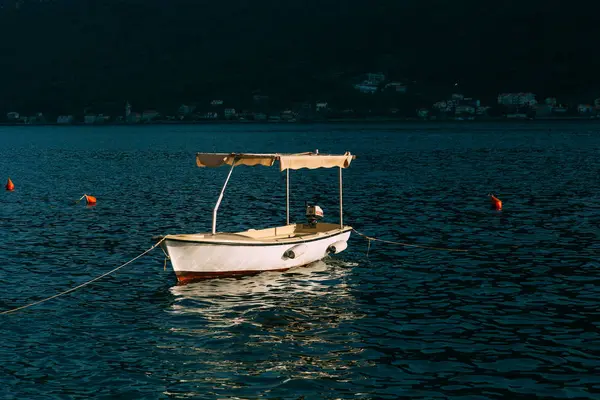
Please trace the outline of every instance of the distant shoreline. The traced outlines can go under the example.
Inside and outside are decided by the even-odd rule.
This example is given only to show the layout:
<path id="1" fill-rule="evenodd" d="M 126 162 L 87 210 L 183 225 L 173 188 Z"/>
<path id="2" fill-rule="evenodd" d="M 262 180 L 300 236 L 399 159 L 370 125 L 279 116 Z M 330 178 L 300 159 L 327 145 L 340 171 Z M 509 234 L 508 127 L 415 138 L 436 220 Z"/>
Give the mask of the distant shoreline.
<path id="1" fill-rule="evenodd" d="M 242 125 L 246 124 L 257 125 L 304 125 L 348 123 L 359 124 L 396 123 L 400 124 L 407 123 L 430 124 L 449 123 L 453 124 L 468 123 L 537 123 L 560 122 L 598 122 L 600 125 L 600 118 L 581 117 L 576 116 L 572 117 L 548 118 L 539 118 L 523 119 L 499 117 L 492 117 L 469 120 L 467 119 L 431 119 L 409 118 L 392 118 L 382 117 L 360 118 L 334 118 L 322 120 L 277 121 L 233 120 L 207 120 L 185 121 L 175 121 L 161 120 L 157 121 L 136 123 L 114 122 L 96 123 L 92 124 L 83 122 L 64 123 L 52 122 L 38 122 L 34 123 L 12 122 L 0 122 L 0 126 L 87 126 L 91 127 L 112 126 L 143 126 L 166 125 Z"/>

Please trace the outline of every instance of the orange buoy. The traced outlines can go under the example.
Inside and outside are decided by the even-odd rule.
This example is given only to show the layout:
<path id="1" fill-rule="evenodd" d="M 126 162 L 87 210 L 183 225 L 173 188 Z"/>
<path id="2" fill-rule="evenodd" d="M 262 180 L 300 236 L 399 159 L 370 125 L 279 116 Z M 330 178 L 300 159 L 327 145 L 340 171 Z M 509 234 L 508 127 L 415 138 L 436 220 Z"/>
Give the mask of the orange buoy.
<path id="1" fill-rule="evenodd" d="M 502 208 L 502 201 L 498 199 L 498 198 L 491 194 L 490 195 L 491 199 L 491 203 L 492 209 L 497 210 L 501 210 Z"/>
<path id="2" fill-rule="evenodd" d="M 89 205 L 95 205 L 97 201 L 96 197 L 88 195 L 84 195 L 86 199 L 86 203 Z"/>
<path id="3" fill-rule="evenodd" d="M 6 190 L 9 191 L 13 191 L 15 187 L 14 184 L 10 178 L 8 178 L 7 184 L 5 186 Z"/>

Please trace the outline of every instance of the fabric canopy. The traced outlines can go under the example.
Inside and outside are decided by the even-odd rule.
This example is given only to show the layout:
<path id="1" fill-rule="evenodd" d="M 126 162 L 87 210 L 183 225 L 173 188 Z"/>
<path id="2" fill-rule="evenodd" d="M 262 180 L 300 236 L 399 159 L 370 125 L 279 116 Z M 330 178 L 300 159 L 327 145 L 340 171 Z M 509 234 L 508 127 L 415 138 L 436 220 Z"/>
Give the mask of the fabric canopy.
<path id="1" fill-rule="evenodd" d="M 196 160 L 197 167 L 218 167 L 224 165 L 233 165 L 234 161 L 236 166 L 239 165 L 256 166 L 254 165 L 272 166 L 277 158 L 277 156 L 273 154 L 247 154 L 225 153 L 197 153 Z"/>
<path id="2" fill-rule="evenodd" d="M 303 168 L 313 169 L 320 168 L 330 168 L 335 167 L 348 168 L 355 156 L 347 152 L 343 155 L 323 155 L 316 153 L 282 154 L 256 154 L 234 153 L 197 153 L 196 160 L 197 167 L 218 167 L 224 165 L 242 165 L 253 166 L 257 165 L 272 166 L 276 160 L 280 160 L 280 170 L 283 171 L 289 169 L 295 170 Z"/>
<path id="3" fill-rule="evenodd" d="M 305 168 L 311 169 L 322 168 L 331 168 L 333 167 L 348 168 L 354 156 L 348 152 L 343 155 L 325 155 L 313 154 L 291 155 L 280 155 L 279 159 L 280 161 L 280 170 L 283 171 L 287 169 L 295 170 Z"/>

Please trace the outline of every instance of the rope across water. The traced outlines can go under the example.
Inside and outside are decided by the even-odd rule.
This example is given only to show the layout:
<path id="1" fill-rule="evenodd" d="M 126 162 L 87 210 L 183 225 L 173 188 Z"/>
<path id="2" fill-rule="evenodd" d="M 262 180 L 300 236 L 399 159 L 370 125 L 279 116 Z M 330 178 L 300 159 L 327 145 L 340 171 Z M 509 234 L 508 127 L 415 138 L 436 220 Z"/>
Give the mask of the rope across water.
<path id="1" fill-rule="evenodd" d="M 456 252 L 468 252 L 468 250 L 462 249 L 443 248 L 426 246 L 405 243 L 386 240 L 380 239 L 373 237 L 368 236 L 360 232 L 353 228 L 352 229 L 355 233 L 369 240 L 369 250 L 370 248 L 371 241 L 375 241 L 385 243 L 399 245 L 403 246 L 420 248 L 432 250 L 436 250 Z"/>
<path id="2" fill-rule="evenodd" d="M 16 308 L 1 312 L 0 311 L 0 315 L 12 313 L 17 311 L 37 305 L 58 297 L 60 297 L 75 291 L 86 286 L 111 274 L 126 266 L 152 251 L 165 239 L 163 237 L 155 244 L 150 248 L 137 256 L 116 268 L 101 275 L 95 278 L 77 286 L 60 293 L 54 295 L 38 301 Z"/>
<path id="3" fill-rule="evenodd" d="M 162 238 L 150 248 L 145 251 L 134 258 L 119 266 L 95 278 L 70 289 L 35 302 L 30 303 L 26 305 L 12 309 L 0 312 L 0 315 L 8 314 L 34 306 L 65 295 L 71 293 L 105 277 L 110 275 L 133 262 L 152 251 L 164 241 L 164 238 Z M 469 250 L 434 247 L 398 242 L 375 238 L 362 233 L 353 228 L 352 230 L 358 235 L 365 238 L 369 241 L 369 250 L 372 241 L 380 242 L 390 244 L 434 250 L 457 252 L 467 252 Z M 168 256 L 165 260 L 165 268 L 166 266 L 166 262 Z"/>

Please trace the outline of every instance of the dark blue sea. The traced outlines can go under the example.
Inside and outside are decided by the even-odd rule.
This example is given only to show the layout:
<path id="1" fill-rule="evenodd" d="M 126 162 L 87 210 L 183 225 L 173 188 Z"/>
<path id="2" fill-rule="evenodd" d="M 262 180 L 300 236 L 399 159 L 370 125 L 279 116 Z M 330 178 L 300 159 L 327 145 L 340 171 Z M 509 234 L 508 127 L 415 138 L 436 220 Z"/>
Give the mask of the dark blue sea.
<path id="1" fill-rule="evenodd" d="M 325 125 L 225 125 L 110 127 L 0 127 L 0 181 L 13 180 L 15 192 L 0 191 L 0 311 L 12 309 L 75 287 L 127 262 L 152 246 L 155 235 L 210 231 L 212 209 L 228 170 L 196 168 L 195 152 L 300 152 L 318 149 L 322 153 L 351 151 L 359 156 L 344 173 L 345 222 L 359 231 L 383 240 L 469 251 L 460 253 L 371 242 L 353 234 L 347 252 L 304 268 L 237 279 L 220 279 L 179 286 L 160 248 L 111 275 L 67 295 L 12 314 L 0 315 L 0 399 L 389 399 L 600 398 L 600 123 Z M 219 212 L 219 231 L 266 227 L 285 223 L 285 176 L 276 168 L 242 167 L 235 169 Z M 292 219 L 303 221 L 305 200 L 323 206 L 326 221 L 338 221 L 338 170 L 292 171 Z M 85 193 L 98 197 L 96 207 L 74 202 Z M 490 210 L 489 192 L 503 200 L 503 211 Z"/>

